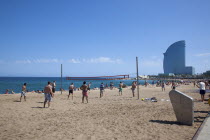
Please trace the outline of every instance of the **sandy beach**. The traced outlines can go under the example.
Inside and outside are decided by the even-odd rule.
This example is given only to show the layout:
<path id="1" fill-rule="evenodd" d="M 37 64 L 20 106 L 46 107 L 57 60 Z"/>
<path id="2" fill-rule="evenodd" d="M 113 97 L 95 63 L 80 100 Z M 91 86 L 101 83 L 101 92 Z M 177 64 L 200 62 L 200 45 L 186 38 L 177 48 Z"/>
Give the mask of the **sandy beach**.
<path id="1" fill-rule="evenodd" d="M 163 140 L 183 140 L 192 139 L 192 138 L 201 124 L 210 109 L 209 105 L 204 102 L 200 102 L 200 95 L 197 88 L 192 85 L 182 85 L 176 88 L 181 91 L 192 97 L 196 100 L 194 105 L 195 115 L 194 113 L 195 122 L 193 126 L 181 125 L 177 123 L 176 119 L 168 94 L 171 89 L 171 86 L 166 86 L 166 91 L 162 92 L 161 87 L 151 87 L 153 86 L 146 87 L 140 86 L 140 98 L 147 98 L 156 97 L 159 102 L 154 102 L 137 100 L 137 96 L 132 98 L 132 93 L 130 87 L 123 89 L 123 95 L 119 97 L 118 89 L 111 90 L 107 89 L 105 90 L 103 98 L 99 98 L 99 90 L 91 90 L 89 97 L 89 103 L 81 104 L 81 91 L 74 92 L 74 100 L 67 99 L 68 94 L 66 90 L 61 96 L 60 92 L 56 92 L 52 102 L 50 108 L 43 108 L 44 95 L 36 93 L 27 93 L 27 101 L 19 102 L 20 94 L 10 95 L 0 95 L 0 140 L 19 139 L 23 140 L 34 139 L 39 140 L 46 139 L 50 139 L 54 140 L 61 139 L 92 140 Z"/>

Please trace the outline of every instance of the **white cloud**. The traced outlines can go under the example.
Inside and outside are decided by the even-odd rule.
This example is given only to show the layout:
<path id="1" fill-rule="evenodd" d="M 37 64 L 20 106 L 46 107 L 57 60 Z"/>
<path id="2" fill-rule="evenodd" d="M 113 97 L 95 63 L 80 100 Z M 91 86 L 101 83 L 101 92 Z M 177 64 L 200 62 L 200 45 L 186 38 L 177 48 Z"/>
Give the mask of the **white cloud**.
<path id="1" fill-rule="evenodd" d="M 37 59 L 29 60 L 31 59 L 27 59 L 25 60 L 16 60 L 15 63 L 20 64 L 26 64 L 39 63 L 61 63 L 62 61 L 63 60 L 53 59 Z"/>
<path id="2" fill-rule="evenodd" d="M 58 63 L 63 61 L 61 60 L 60 60 L 53 58 L 55 59 L 36 59 L 32 61 L 35 63 Z"/>
<path id="3" fill-rule="evenodd" d="M 31 64 L 32 62 L 32 61 L 28 59 L 26 60 L 19 60 L 15 61 L 15 63 L 20 64 Z"/>
<path id="4" fill-rule="evenodd" d="M 200 57 L 205 56 L 210 56 L 210 53 L 202 53 L 200 54 L 199 54 L 194 55 Z"/>
<path id="5" fill-rule="evenodd" d="M 121 59 L 114 59 L 107 57 L 98 57 L 100 58 L 95 58 L 83 59 L 79 60 L 81 59 L 75 59 L 73 58 L 68 60 L 64 60 L 64 61 L 65 62 L 77 64 L 75 63 L 110 63 L 119 64 L 123 63 Z M 62 63 L 63 61 L 63 60 L 60 60 L 55 58 L 53 59 L 33 59 L 19 60 L 15 61 L 15 63 L 20 64 L 25 64 L 40 63 Z M 1 65 L 1 60 L 0 63 Z"/>
<path id="6" fill-rule="evenodd" d="M 81 61 L 77 59 L 71 59 L 67 61 L 70 63 L 81 63 Z"/>
<path id="7" fill-rule="evenodd" d="M 88 63 L 112 63 L 121 64 L 122 62 L 122 60 L 120 59 L 114 59 L 107 57 L 100 57 L 98 58 L 93 58 L 87 59 L 83 59 L 83 62 Z"/>

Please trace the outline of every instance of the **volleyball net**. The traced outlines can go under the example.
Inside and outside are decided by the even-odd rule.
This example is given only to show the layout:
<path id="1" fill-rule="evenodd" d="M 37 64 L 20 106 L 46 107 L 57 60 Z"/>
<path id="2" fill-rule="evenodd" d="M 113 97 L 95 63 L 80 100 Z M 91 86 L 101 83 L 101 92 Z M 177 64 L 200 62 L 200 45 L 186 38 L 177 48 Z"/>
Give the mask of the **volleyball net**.
<path id="1" fill-rule="evenodd" d="M 103 76 L 89 77 L 66 77 L 66 80 L 120 80 L 129 79 L 129 75 L 117 75 L 113 76 Z"/>

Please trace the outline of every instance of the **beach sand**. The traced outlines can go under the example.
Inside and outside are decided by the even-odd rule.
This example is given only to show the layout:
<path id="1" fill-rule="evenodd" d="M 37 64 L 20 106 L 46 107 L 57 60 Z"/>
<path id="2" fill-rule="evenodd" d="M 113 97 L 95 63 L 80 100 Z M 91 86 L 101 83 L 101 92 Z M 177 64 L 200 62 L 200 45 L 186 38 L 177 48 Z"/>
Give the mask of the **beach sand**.
<path id="1" fill-rule="evenodd" d="M 22 102 L 19 102 L 20 94 L 10 95 L 0 95 L 0 140 L 15 139 L 19 139 L 23 140 L 34 139 L 38 140 L 45 139 L 58 140 L 56 139 L 95 140 L 164 140 L 183 140 L 192 139 L 192 138 L 201 124 L 210 108 L 206 102 L 202 102 L 196 101 L 194 105 L 195 115 L 195 122 L 193 126 L 180 125 L 176 122 L 176 118 L 170 101 L 168 94 L 171 89 L 170 86 L 166 86 L 166 91 L 162 92 L 160 87 L 151 87 L 153 86 L 146 87 L 140 86 L 140 100 L 137 100 L 137 96 L 133 98 L 132 93 L 130 88 L 123 89 L 123 95 L 119 96 L 117 89 L 112 90 L 106 89 L 103 98 L 99 98 L 99 90 L 91 90 L 89 97 L 89 103 L 81 104 L 81 91 L 74 92 L 74 100 L 67 99 L 68 94 L 66 90 L 61 96 L 60 92 L 56 92 L 50 108 L 43 108 L 44 94 L 28 93 L 26 103 L 22 98 Z M 190 85 L 182 85 L 176 88 L 197 100 L 200 100 L 200 94 L 198 93 L 198 89 Z M 159 102 L 141 101 L 141 98 L 150 98 L 155 96 Z M 208 94 L 207 92 L 206 99 Z"/>

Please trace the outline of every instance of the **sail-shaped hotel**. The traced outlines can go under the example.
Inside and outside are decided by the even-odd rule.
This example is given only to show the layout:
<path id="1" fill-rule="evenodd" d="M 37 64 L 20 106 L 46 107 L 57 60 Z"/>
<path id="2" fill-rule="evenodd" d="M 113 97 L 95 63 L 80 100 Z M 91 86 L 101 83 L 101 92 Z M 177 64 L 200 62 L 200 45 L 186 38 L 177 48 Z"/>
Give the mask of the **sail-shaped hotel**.
<path id="1" fill-rule="evenodd" d="M 171 46 L 170 45 L 164 54 L 164 59 L 163 64 L 164 74 L 171 74 L 169 73 L 178 74 L 188 74 L 192 75 L 195 74 L 195 71 L 193 67 L 191 66 L 186 66 L 185 61 L 185 42 L 184 40 L 173 43 Z"/>

